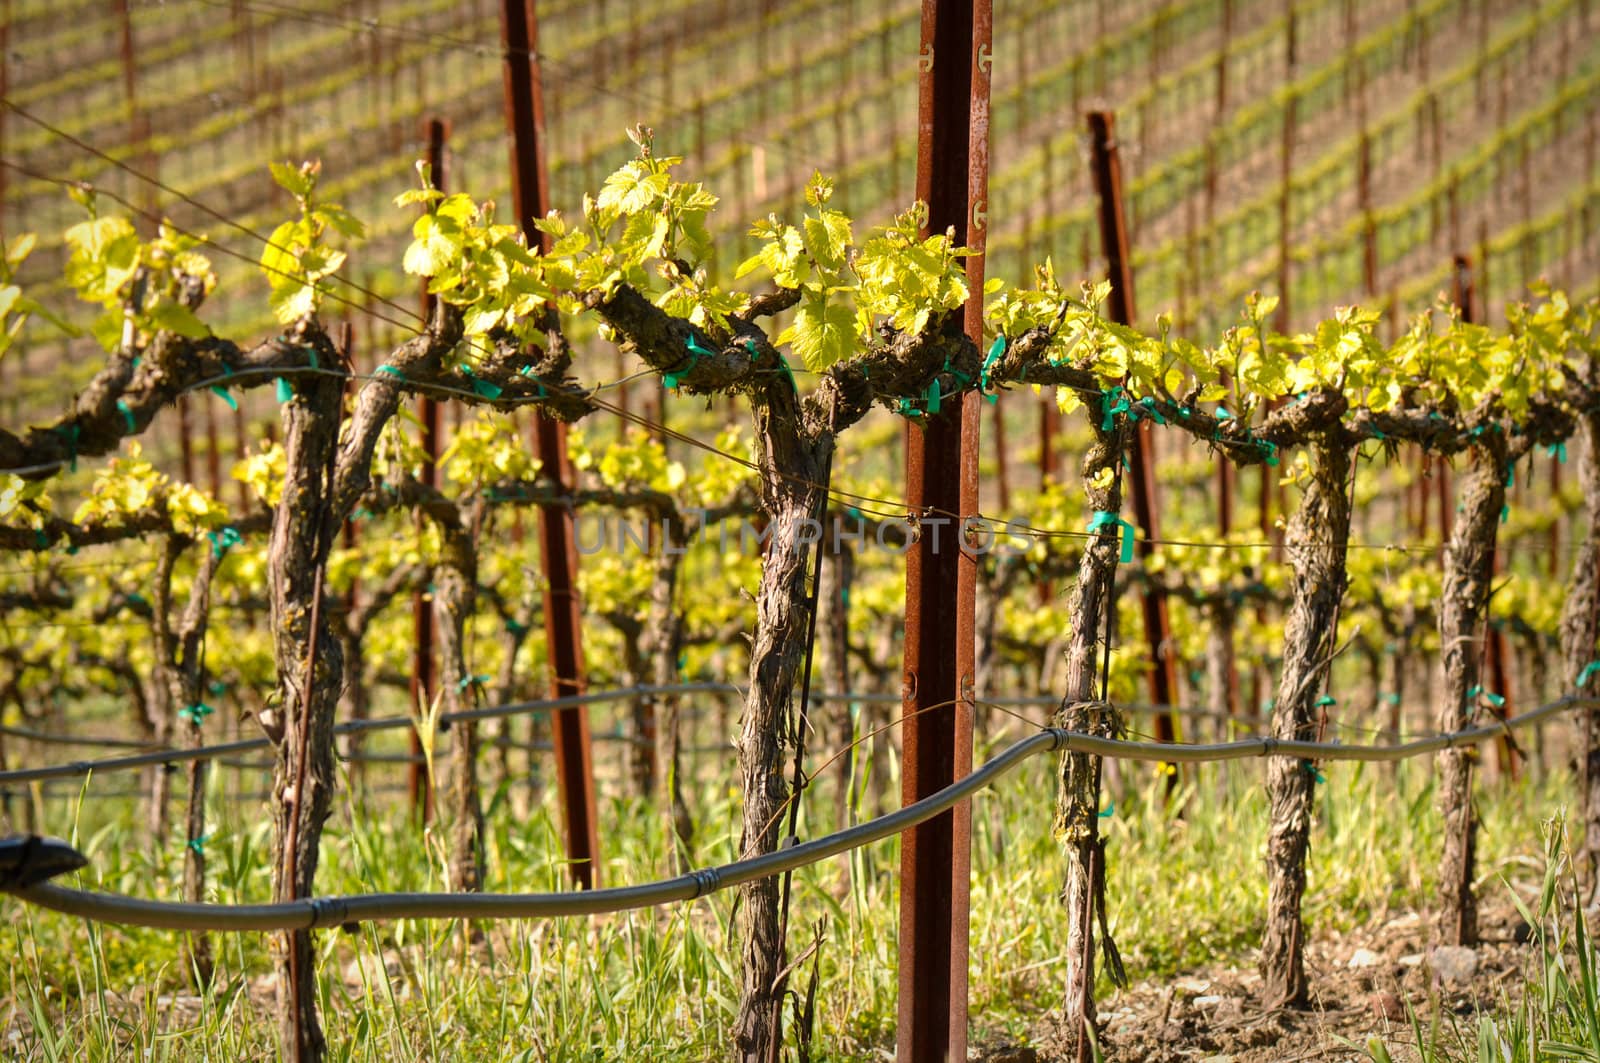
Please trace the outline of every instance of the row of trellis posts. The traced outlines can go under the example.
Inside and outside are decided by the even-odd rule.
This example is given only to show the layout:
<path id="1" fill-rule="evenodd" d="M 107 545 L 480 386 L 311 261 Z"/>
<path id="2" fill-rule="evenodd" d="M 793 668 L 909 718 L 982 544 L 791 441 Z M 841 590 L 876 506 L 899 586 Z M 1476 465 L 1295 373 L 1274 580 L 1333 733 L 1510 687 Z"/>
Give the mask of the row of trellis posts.
<path id="1" fill-rule="evenodd" d="M 970 292 L 962 327 L 981 345 L 993 26 L 990 0 L 923 0 L 919 52 L 919 112 L 915 194 L 927 207 L 927 231 L 953 230 L 956 242 L 976 252 L 966 260 Z M 918 801 L 971 772 L 976 701 L 975 615 L 978 575 L 974 554 L 936 550 L 936 539 L 924 538 L 907 552 L 902 722 L 904 804 Z M 901 852 L 898 1058 L 909 1063 L 966 1058 L 970 808 L 966 803 L 904 834 Z M 549 240 L 532 225 L 549 207 L 535 0 L 502 0 L 502 44 L 514 211 L 531 242 Z M 905 426 L 907 509 L 975 516 L 979 511 L 980 393 L 969 392 L 942 415 Z M 553 698 L 579 694 L 585 686 L 572 511 L 557 503 L 540 506 L 538 535 L 545 590 L 544 619 Z M 598 886 L 598 839 L 590 737 L 585 709 L 570 706 L 556 712 L 551 732 L 570 871 L 578 888 Z M 1093 112 L 1088 116 L 1091 170 L 1099 201 L 1099 225 L 1112 288 L 1107 315 L 1126 325 L 1136 320 L 1115 126 L 1110 113 Z M 1171 706 L 1177 687 L 1165 599 L 1153 587 L 1142 592 L 1141 611 L 1150 650 L 1149 701 Z M 1133 439 L 1129 479 L 1141 553 L 1157 538 L 1155 481 L 1147 427 L 1141 423 Z M 535 455 L 565 490 L 572 482 L 564 425 L 536 411 L 532 439 Z M 419 593 L 413 604 L 415 646 L 414 695 L 425 704 L 432 687 L 432 612 Z M 436 183 L 445 183 L 444 124 L 429 123 L 429 157 Z M 1047 400 L 1041 424 L 1041 471 L 1052 469 L 1057 416 Z M 424 397 L 421 410 L 426 453 L 438 457 L 438 409 Z M 1224 525 L 1232 520 L 1233 469 L 1219 462 L 1219 495 Z M 1467 262 L 1460 258 L 1456 275 L 1456 300 L 1470 315 L 1472 300 Z M 192 478 L 188 412 L 180 409 L 186 477 Z M 1294 121 L 1292 108 L 1285 121 L 1282 169 L 1289 170 Z M 1163 742 L 1177 737 L 1172 716 L 1158 716 L 1155 736 Z M 413 764 L 412 800 L 426 803 L 429 789 Z M 1280 286 L 1285 292 L 1290 255 L 1280 247 Z M 1269 528 L 1267 479 L 1263 479 L 1262 531 Z M 215 421 L 207 420 L 212 465 L 216 463 Z M 1449 488 L 1440 481 L 1441 519 Z"/>

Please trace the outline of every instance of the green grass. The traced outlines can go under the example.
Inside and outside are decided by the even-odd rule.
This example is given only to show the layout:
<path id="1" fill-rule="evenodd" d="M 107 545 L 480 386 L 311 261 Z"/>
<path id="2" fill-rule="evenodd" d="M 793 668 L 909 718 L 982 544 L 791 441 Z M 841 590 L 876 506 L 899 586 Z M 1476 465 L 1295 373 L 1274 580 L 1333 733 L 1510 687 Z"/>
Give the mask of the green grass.
<path id="1" fill-rule="evenodd" d="M 601 918 L 494 924 L 475 948 L 459 925 L 401 922 L 318 936 L 325 1023 L 334 1059 L 382 1061 L 444 1058 L 701 1060 L 721 1055 L 738 993 L 731 893 L 690 904 Z M 201 999 L 174 1011 L 162 995 L 183 991 L 177 934 L 87 925 L 7 901 L 0 903 L 14 955 L 4 1004 L 22 1059 L 263 1058 L 278 1052 L 263 977 L 270 969 L 260 935 L 219 938 L 216 986 Z M 1188 780 L 1170 802 L 1147 768 L 1127 772 L 1107 824 L 1113 933 L 1134 979 L 1164 979 L 1188 968 L 1230 962 L 1249 967 L 1261 920 L 1266 804 L 1256 761 Z M 1062 859 L 1050 830 L 1053 765 L 1040 758 L 974 803 L 971 977 L 974 1039 L 1026 1036 L 1056 1004 L 1066 917 L 1058 901 Z M 1427 762 L 1398 771 L 1333 765 L 1319 794 L 1307 909 L 1312 935 L 1353 928 L 1389 909 L 1428 903 L 1440 841 Z M 892 1044 L 896 1001 L 897 846 L 881 843 L 797 875 L 792 939 L 798 952 L 822 926 L 817 1059 L 860 1059 Z M 361 808 L 344 799 L 329 825 L 318 886 L 326 893 L 442 888 L 441 840 L 412 828 L 396 804 Z M 55 801 L 47 812 L 93 857 L 81 885 L 143 896 L 175 897 L 181 862 L 177 844 L 148 856 L 131 801 Z M 1482 789 L 1482 869 L 1494 889 L 1497 875 L 1527 877 L 1543 854 L 1537 823 L 1558 813 L 1575 793 L 1569 777 L 1559 775 Z M 549 797 L 527 815 L 513 815 L 503 793 L 490 809 L 490 890 L 561 889 L 558 823 Z M 614 798 L 602 802 L 604 880 L 611 884 L 645 881 L 669 869 L 662 817 L 642 801 Z M 214 900 L 260 900 L 268 894 L 267 831 L 255 808 L 223 808 L 211 843 Z M 733 858 L 737 806 L 726 784 L 730 764 L 716 764 L 693 793 L 701 864 Z M 1504 1029 L 1529 1025 L 1529 1004 L 1507 1004 Z M 826 820 L 832 804 L 822 789 L 813 814 Z M 803 996 L 810 973 L 807 964 L 791 984 Z"/>

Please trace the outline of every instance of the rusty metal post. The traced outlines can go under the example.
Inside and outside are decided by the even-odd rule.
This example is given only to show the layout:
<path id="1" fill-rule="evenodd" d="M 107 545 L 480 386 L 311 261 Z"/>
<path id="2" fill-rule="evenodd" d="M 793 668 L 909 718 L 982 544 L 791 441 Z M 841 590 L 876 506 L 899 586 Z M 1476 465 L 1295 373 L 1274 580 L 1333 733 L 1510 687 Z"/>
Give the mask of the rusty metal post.
<path id="1" fill-rule="evenodd" d="M 1095 110 L 1087 115 L 1090 138 L 1090 165 L 1099 204 L 1100 230 L 1111 286 L 1106 309 L 1111 320 L 1131 327 L 1136 316 L 1130 250 L 1123 208 L 1121 165 L 1112 112 Z M 1173 706 L 1177 682 L 1167 605 L 1163 594 L 1148 585 L 1141 595 L 1143 621 L 1153 665 L 1148 677 L 1152 704 Z M 1147 561 L 1153 551 L 1153 540 L 1158 537 L 1157 496 L 1148 421 L 1136 423 L 1130 448 L 1131 494 L 1136 521 L 1144 535 L 1136 544 L 1141 562 Z M 1175 717 L 1169 712 L 1155 716 L 1157 740 L 1168 742 L 1176 739 Z"/>
<path id="2" fill-rule="evenodd" d="M 1279 297 L 1274 326 L 1279 333 L 1288 333 L 1292 319 L 1290 291 L 1291 277 L 1291 212 L 1292 166 L 1298 105 L 1298 96 L 1291 95 L 1286 102 L 1282 130 L 1278 204 L 1277 293 Z"/>
<path id="3" fill-rule="evenodd" d="M 1451 300 L 1460 311 L 1462 322 L 1473 323 L 1476 319 L 1475 311 L 1476 295 L 1473 278 L 1471 258 L 1466 254 L 1457 252 L 1453 257 L 1451 280 Z"/>
<path id="4" fill-rule="evenodd" d="M 992 407 L 994 423 L 994 449 L 996 465 L 997 498 L 1001 513 L 1008 513 L 1010 508 L 1009 462 L 1007 437 L 1005 428 L 1004 395 L 995 395 L 996 400 Z"/>
<path id="5" fill-rule="evenodd" d="M 1363 236 L 1363 291 L 1369 300 L 1377 293 L 1377 270 L 1378 266 L 1376 226 L 1372 211 L 1371 186 L 1371 150 L 1370 141 L 1363 116 L 1361 124 L 1357 163 L 1357 188 L 1358 210 L 1362 218 Z"/>
<path id="6" fill-rule="evenodd" d="M 179 440 L 180 446 L 180 467 L 183 480 L 191 486 L 195 484 L 194 451 L 193 444 L 193 420 L 190 404 L 186 396 L 180 396 L 177 403 Z"/>
<path id="7" fill-rule="evenodd" d="M 907 805 L 944 787 L 971 769 L 976 563 L 960 550 L 962 528 L 929 525 L 907 555 L 902 741 L 903 753 L 902 800 Z M 897 1056 L 900 1063 L 930 1063 L 966 1057 L 970 812 L 966 804 L 902 835 Z M 919 57 L 919 124 L 916 198 L 928 206 L 927 231 L 954 231 L 956 242 L 982 244 L 987 179 L 991 9 L 989 0 L 922 0 Z M 907 498 L 913 512 L 933 512 L 933 519 L 976 512 L 980 397 L 974 394 L 908 431 L 906 443 Z M 979 279 L 962 324 L 981 329 L 982 257 L 968 261 Z"/>
<path id="8" fill-rule="evenodd" d="M 1562 526 L 1565 519 L 1563 510 L 1558 507 L 1556 518 L 1552 521 L 1548 534 L 1548 575 L 1553 579 L 1557 578 L 1563 568 L 1560 557 L 1562 537 Z M 1562 451 L 1550 456 L 1550 491 L 1552 499 L 1559 499 L 1562 489 L 1562 462 L 1566 454 Z"/>
<path id="9" fill-rule="evenodd" d="M 222 483 L 218 428 L 214 403 L 207 403 L 206 408 L 205 428 L 207 447 L 207 468 L 209 492 L 213 498 L 220 502 L 222 498 Z"/>
<path id="10" fill-rule="evenodd" d="M 0 0 L 0 56 L 10 56 L 9 40 L 12 17 L 11 0 Z M 8 169 L 0 166 L 0 233 L 9 231 L 5 223 L 5 210 Z M 0 108 L 0 158 L 6 157 L 6 118 L 9 109 Z M 9 93 L 9 63 L 0 63 L 0 98 L 6 98 Z M 5 378 L 0 375 L 0 384 Z"/>
<path id="11" fill-rule="evenodd" d="M 248 434 L 243 405 L 243 401 L 239 401 L 232 412 L 235 440 L 235 461 L 244 460 L 248 451 Z M 254 502 L 249 485 L 242 480 L 235 481 L 240 511 L 248 511 Z"/>
<path id="12" fill-rule="evenodd" d="M 531 245 L 546 249 L 549 241 L 532 223 L 548 209 L 548 179 L 543 148 L 544 124 L 542 90 L 537 58 L 536 0 L 502 0 L 502 38 L 508 125 L 511 133 L 513 210 Z M 585 686 L 580 607 L 576 585 L 577 556 L 573 512 L 557 503 L 540 506 L 540 558 L 545 581 L 544 614 L 552 694 L 557 697 L 580 694 Z M 565 819 L 567 852 L 574 881 L 581 888 L 594 888 L 599 882 L 597 820 L 588 719 L 581 707 L 556 711 L 552 731 L 558 783 Z M 545 471 L 564 488 L 572 482 L 565 426 L 536 410 L 533 425 L 535 449 Z"/>
<path id="13" fill-rule="evenodd" d="M 1040 433 L 1040 447 L 1038 464 L 1039 474 L 1039 484 L 1041 488 L 1055 479 L 1054 437 L 1056 433 L 1060 416 L 1054 395 L 1048 392 L 1041 397 L 1039 435 Z"/>
<path id="14" fill-rule="evenodd" d="M 980 456 L 983 396 L 970 390 L 963 399 L 959 485 L 961 526 L 951 538 L 959 545 L 956 605 L 957 672 L 958 700 L 955 708 L 954 777 L 969 776 L 973 767 L 973 740 L 976 699 L 976 635 L 975 616 L 980 556 L 970 552 L 966 528 L 980 511 Z M 970 295 L 965 307 L 964 328 L 969 338 L 981 349 L 984 337 L 983 323 L 989 169 L 993 23 L 992 0 L 971 0 L 970 92 L 967 161 L 968 246 L 975 253 L 966 260 L 966 277 Z M 953 809 L 952 835 L 949 1028 L 948 1059 L 960 1061 L 968 1057 L 968 977 L 970 930 L 971 802 L 964 800 Z M 996 440 L 1000 448 L 999 488 L 1002 511 L 1009 505 L 1005 466 L 1003 415 L 996 399 Z"/>
<path id="15" fill-rule="evenodd" d="M 1233 36 L 1233 0 L 1222 0 L 1220 38 L 1217 50 L 1213 126 L 1220 123 L 1228 105 L 1228 58 Z"/>

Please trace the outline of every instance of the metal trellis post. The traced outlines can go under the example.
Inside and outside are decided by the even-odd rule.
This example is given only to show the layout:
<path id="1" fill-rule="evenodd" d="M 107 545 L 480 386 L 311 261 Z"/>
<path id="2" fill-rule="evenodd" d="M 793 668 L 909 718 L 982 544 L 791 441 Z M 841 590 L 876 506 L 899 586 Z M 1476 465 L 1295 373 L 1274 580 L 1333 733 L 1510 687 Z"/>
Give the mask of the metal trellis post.
<path id="1" fill-rule="evenodd" d="M 1087 115 L 1091 144 L 1091 168 L 1100 206 L 1100 229 L 1112 288 L 1106 306 L 1111 320 L 1132 326 L 1135 310 L 1130 250 L 1123 208 L 1121 169 L 1113 114 L 1097 110 Z M 1167 605 L 1163 594 L 1148 585 L 1141 595 L 1144 626 L 1154 667 L 1149 672 L 1149 688 L 1153 704 L 1173 705 L 1177 684 Z M 1135 423 L 1129 454 L 1133 509 L 1143 536 L 1136 545 L 1141 562 L 1149 558 L 1158 532 L 1156 512 L 1157 496 L 1148 423 L 1142 420 Z M 1166 713 L 1156 717 L 1157 740 L 1169 742 L 1177 738 L 1174 717 Z"/>
<path id="2" fill-rule="evenodd" d="M 974 615 L 976 568 L 974 559 L 961 551 L 963 528 L 930 525 L 907 555 L 902 800 L 908 806 L 971 772 L 975 660 Z M 970 814 L 963 805 L 904 834 L 902 842 L 899 965 L 898 1059 L 904 1063 L 966 1058 Z M 987 184 L 988 102 L 992 24 L 990 0 L 923 0 L 921 21 L 916 198 L 926 205 L 928 233 L 953 231 L 955 242 L 982 245 Z M 978 510 L 979 395 L 973 394 L 907 431 L 907 501 L 912 512 L 965 516 Z M 978 277 L 962 324 L 981 342 L 982 258 L 969 259 L 969 282 Z"/>
<path id="3" fill-rule="evenodd" d="M 501 0 L 507 118 L 512 140 L 512 189 L 515 214 L 531 245 L 546 248 L 549 240 L 532 223 L 548 210 L 548 179 L 543 151 L 544 124 L 542 90 L 537 57 L 536 0 Z M 580 615 L 576 584 L 577 555 L 573 512 L 560 504 L 540 505 L 540 558 L 545 581 L 544 616 L 553 697 L 579 695 L 585 686 Z M 552 728 L 559 790 L 564 811 L 570 869 L 576 883 L 587 890 L 598 885 L 598 838 L 590 736 L 587 715 L 579 708 L 558 710 Z M 536 410 L 533 428 L 535 450 L 545 472 L 563 486 L 572 482 L 564 425 Z"/>

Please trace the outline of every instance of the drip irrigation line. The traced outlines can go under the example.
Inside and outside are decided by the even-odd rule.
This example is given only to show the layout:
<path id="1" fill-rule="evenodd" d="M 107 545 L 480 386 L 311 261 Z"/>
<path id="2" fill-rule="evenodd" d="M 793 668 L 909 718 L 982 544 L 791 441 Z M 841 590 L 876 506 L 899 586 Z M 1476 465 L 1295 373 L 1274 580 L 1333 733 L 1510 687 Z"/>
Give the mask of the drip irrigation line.
<path id="1" fill-rule="evenodd" d="M 645 884 L 595 890 L 540 894 L 400 893 L 322 897 L 274 904 L 221 905 L 163 902 L 56 886 L 39 878 L 87 866 L 87 859 L 61 841 L 14 837 L 0 843 L 0 863 L 7 891 L 34 905 L 91 921 L 185 931 L 248 932 L 316 929 L 398 919 L 520 919 L 605 914 L 697 899 L 736 885 L 791 871 L 900 833 L 934 817 L 996 782 L 1038 754 L 1069 751 L 1124 760 L 1199 763 L 1272 756 L 1354 761 L 1396 761 L 1482 741 L 1573 708 L 1600 708 L 1600 697 L 1565 697 L 1505 721 L 1391 746 L 1355 746 L 1264 737 L 1225 743 L 1177 745 L 1108 739 L 1056 728 L 1044 729 L 1008 747 L 971 774 L 920 801 L 876 819 L 770 853 Z"/>
<path id="2" fill-rule="evenodd" d="M 7 725 L 0 725 L 0 735 L 25 739 L 35 743 L 105 748 L 125 748 L 151 751 L 166 748 L 155 742 L 103 736 L 79 736 L 49 733 L 30 728 Z"/>

